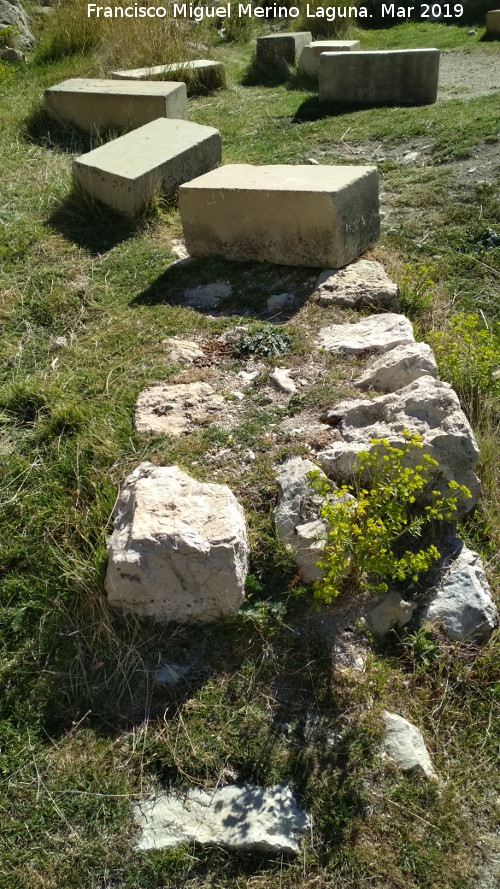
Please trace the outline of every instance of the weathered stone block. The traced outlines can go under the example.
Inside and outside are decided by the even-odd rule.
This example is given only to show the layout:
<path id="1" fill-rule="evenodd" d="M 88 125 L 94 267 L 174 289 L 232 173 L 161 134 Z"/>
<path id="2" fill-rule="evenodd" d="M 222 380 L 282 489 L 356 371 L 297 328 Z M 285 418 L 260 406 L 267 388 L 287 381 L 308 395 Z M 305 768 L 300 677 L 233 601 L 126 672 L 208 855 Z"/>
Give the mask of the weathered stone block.
<path id="1" fill-rule="evenodd" d="M 221 167 L 179 187 L 179 205 L 187 250 L 194 256 L 219 255 L 230 260 L 268 261 L 283 264 L 317 267 L 321 266 L 338 268 L 346 265 L 375 243 L 379 235 L 378 178 L 376 167 L 284 165 L 257 166 L 237 164 Z"/>
<path id="2" fill-rule="evenodd" d="M 385 735 L 383 743 L 383 750 L 386 756 L 395 761 L 401 770 L 410 772 L 417 771 L 423 772 L 428 779 L 437 780 L 437 776 L 425 744 L 424 738 L 420 730 L 413 724 L 400 715 L 385 710 L 383 716 L 385 727 Z"/>
<path id="3" fill-rule="evenodd" d="M 311 32 L 289 32 L 262 36 L 256 39 L 256 60 L 258 65 L 262 67 L 277 68 L 284 68 L 293 66 L 299 59 L 303 50 L 312 40 L 312 36 Z"/>
<path id="4" fill-rule="evenodd" d="M 221 161 L 221 140 L 218 130 L 186 121 L 160 118 L 97 148 L 90 152 L 75 159 L 73 163 L 73 181 L 93 198 L 130 217 L 137 215 L 160 192 L 169 197 L 174 195 L 179 185 L 208 171 Z"/>
<path id="5" fill-rule="evenodd" d="M 392 309 L 398 307 L 398 288 L 396 284 L 386 273 L 382 265 L 372 260 L 361 260 L 339 271 L 331 270 L 325 270 L 319 277 L 315 286 L 316 298 L 320 305 L 339 305 L 351 308 L 359 308 L 371 306 Z"/>
<path id="6" fill-rule="evenodd" d="M 96 133 L 110 129 L 135 129 L 159 118 L 187 119 L 187 95 L 185 83 L 159 82 L 122 82 L 109 79 L 74 78 L 64 81 L 50 88 L 45 91 L 45 106 L 48 113 L 61 123 L 72 125 L 84 131 Z"/>
<path id="7" fill-rule="evenodd" d="M 332 40 L 330 41 L 314 41 L 306 46 L 302 51 L 300 55 L 298 67 L 301 72 L 317 79 L 319 74 L 319 58 L 322 53 L 327 52 L 341 52 L 358 51 L 361 43 L 357 40 Z"/>
<path id="8" fill-rule="evenodd" d="M 500 9 L 488 11 L 486 15 L 486 34 L 489 36 L 500 38 Z"/>
<path id="9" fill-rule="evenodd" d="M 404 387 L 420 377 L 427 376 L 438 377 L 438 370 L 432 350 L 427 344 L 420 342 L 396 346 L 370 363 L 359 379 L 354 382 L 354 386 L 364 389 L 372 388 L 384 392 L 394 392 Z"/>
<path id="10" fill-rule="evenodd" d="M 436 49 L 412 49 L 404 50 L 368 51 L 360 52 L 324 53 L 320 55 L 319 70 L 319 101 L 353 105 L 377 105 L 392 104 L 407 105 L 430 104 L 436 102 L 437 94 L 440 52 Z"/>
<path id="11" fill-rule="evenodd" d="M 413 325 L 404 315 L 396 313 L 385 313 L 378 315 L 371 315 L 355 323 L 335 324 L 320 329 L 318 333 L 320 347 L 329 352 L 344 352 L 348 354 L 357 354 L 368 350 L 374 352 L 386 352 L 400 345 L 414 342 Z"/>
<path id="12" fill-rule="evenodd" d="M 146 462 L 139 465 L 124 482 L 115 508 L 113 530 L 109 543 L 109 556 L 105 586 L 110 604 L 142 616 L 151 616 L 160 621 L 212 621 L 238 610 L 243 600 L 244 587 L 248 564 L 248 542 L 243 509 L 228 487 L 216 484 L 203 484 L 192 478 L 175 466 L 163 467 Z"/>
<path id="13" fill-rule="evenodd" d="M 111 78 L 119 80 L 159 80 L 185 82 L 190 95 L 194 95 L 207 92 L 225 86 L 225 68 L 223 63 L 211 60 L 199 59 L 184 62 L 180 62 L 136 69 L 122 70 L 111 72 Z"/>

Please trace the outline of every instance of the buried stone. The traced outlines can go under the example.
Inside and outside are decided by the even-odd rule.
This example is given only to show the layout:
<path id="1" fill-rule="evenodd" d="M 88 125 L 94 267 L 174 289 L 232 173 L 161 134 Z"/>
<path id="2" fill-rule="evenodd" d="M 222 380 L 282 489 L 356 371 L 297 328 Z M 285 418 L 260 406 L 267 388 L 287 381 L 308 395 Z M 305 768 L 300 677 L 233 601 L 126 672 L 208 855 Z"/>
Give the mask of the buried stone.
<path id="1" fill-rule="evenodd" d="M 319 346 L 327 352 L 344 352 L 348 354 L 355 354 L 369 350 L 376 352 L 385 352 L 399 345 L 414 342 L 414 338 L 412 324 L 404 315 L 392 313 L 387 313 L 379 315 L 371 315 L 356 323 L 337 324 L 319 329 Z"/>
<path id="2" fill-rule="evenodd" d="M 159 621 L 200 622 L 214 621 L 238 610 L 243 600 L 249 549 L 243 509 L 229 488 L 225 486 L 198 482 L 175 466 L 157 466 L 144 461 L 129 475 L 123 484 L 115 507 L 113 530 L 109 543 L 107 571 L 105 585 L 110 605 L 138 615 L 154 617 Z"/>
<path id="3" fill-rule="evenodd" d="M 147 434 L 166 434 L 175 437 L 185 434 L 197 427 L 214 423 L 222 416 L 226 402 L 207 382 L 173 384 L 163 383 L 153 384 L 141 392 L 137 400 L 135 412 L 135 424 L 137 431 Z"/>
<path id="4" fill-rule="evenodd" d="M 339 305 L 351 308 L 359 308 L 369 306 L 374 306 L 393 309 L 398 307 L 398 287 L 386 273 L 381 263 L 369 260 L 360 260 L 340 270 L 327 270 L 322 273 L 316 282 L 315 291 L 316 299 L 320 305 L 326 306 L 333 305 Z"/>

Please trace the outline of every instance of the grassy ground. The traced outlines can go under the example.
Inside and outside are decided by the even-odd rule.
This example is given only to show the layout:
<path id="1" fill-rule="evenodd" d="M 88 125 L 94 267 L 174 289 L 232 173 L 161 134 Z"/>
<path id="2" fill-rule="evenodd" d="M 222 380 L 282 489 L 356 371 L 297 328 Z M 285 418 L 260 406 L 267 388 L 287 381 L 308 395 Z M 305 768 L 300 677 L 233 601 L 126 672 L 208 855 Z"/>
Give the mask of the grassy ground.
<path id="1" fill-rule="evenodd" d="M 0 570 L 2 579 L 0 736 L 2 796 L 0 887 L 20 887 L 235 887 L 419 887 L 459 889 L 476 885 L 482 838 L 493 830 L 498 813 L 492 782 L 497 756 L 498 640 L 481 649 L 402 637 L 371 649 L 364 675 L 343 668 L 332 653 L 328 609 L 318 614 L 274 534 L 270 511 L 276 496 L 275 465 L 288 454 L 306 451 L 277 425 L 294 410 L 327 406 L 348 393 L 356 359 L 310 367 L 311 334 L 333 315 L 307 302 L 315 271 L 208 261 L 168 270 L 181 229 L 175 204 L 159 205 L 138 230 L 130 230 L 119 220 L 76 201 L 70 194 L 70 159 L 89 147 L 86 138 L 58 130 L 41 111 L 42 89 L 69 76 L 97 73 L 100 63 L 89 55 L 19 68 L 2 83 L 0 148 L 3 177 L 0 236 L 2 352 L 0 402 L 1 505 Z M 312 92 L 298 85 L 242 86 L 251 47 L 233 45 L 216 50 L 228 60 L 229 90 L 190 102 L 190 119 L 220 128 L 226 162 L 299 163 L 313 157 L 323 163 L 360 162 L 381 143 L 387 158 L 379 165 L 386 218 L 380 242 L 372 252 L 403 285 L 404 304 L 422 338 L 447 328 L 454 312 L 472 313 L 490 333 L 487 356 L 480 348 L 465 370 L 450 359 L 446 371 L 474 422 L 480 442 L 484 498 L 472 517 L 464 519 L 460 533 L 484 555 L 493 587 L 498 578 L 499 522 L 498 393 L 493 375 L 497 343 L 499 253 L 483 236 L 499 217 L 494 179 L 464 178 L 459 165 L 470 152 L 490 151 L 499 145 L 497 96 L 444 102 L 429 107 L 324 113 Z M 253 549 L 248 612 L 220 626 L 192 630 L 126 621 L 107 611 L 103 588 L 107 536 L 118 483 L 142 459 L 178 464 L 199 478 L 228 482 L 245 507 Z M 132 425 L 137 393 L 150 381 L 179 379 L 182 367 L 167 362 L 160 340 L 178 333 L 209 339 L 264 309 L 268 295 L 291 290 L 301 296 L 301 307 L 288 321 L 294 352 L 280 360 L 309 370 L 312 379 L 300 404 L 266 405 L 262 393 L 272 361 L 264 361 L 262 379 L 245 401 L 232 433 L 209 427 L 178 440 L 138 436 Z M 130 800 L 153 787 L 213 786 L 241 779 L 269 784 L 286 779 L 313 817 L 313 833 L 298 861 L 184 847 L 171 852 L 134 853 Z M 439 788 L 400 774 L 376 757 L 382 707 L 394 709 L 421 725 L 444 783 Z M 362 35 L 364 46 L 430 45 L 485 54 L 494 48 L 453 27 L 416 25 Z M 234 292 L 225 314 L 213 320 L 182 305 L 183 287 L 218 280 L 230 280 Z M 152 683 L 152 670 L 164 661 L 188 664 L 190 675 L 171 691 Z M 243 361 L 222 355 L 196 373 L 235 373 Z M 399 154 L 411 142 L 424 147 L 425 165 L 404 166 Z M 323 719 L 316 738 L 304 731 L 311 713 Z M 325 732 L 332 727 L 341 732 L 340 744 L 329 749 Z M 55 336 L 66 336 L 67 346 L 56 353 L 50 348 Z M 242 458 L 250 447 L 257 459 L 242 472 Z"/>

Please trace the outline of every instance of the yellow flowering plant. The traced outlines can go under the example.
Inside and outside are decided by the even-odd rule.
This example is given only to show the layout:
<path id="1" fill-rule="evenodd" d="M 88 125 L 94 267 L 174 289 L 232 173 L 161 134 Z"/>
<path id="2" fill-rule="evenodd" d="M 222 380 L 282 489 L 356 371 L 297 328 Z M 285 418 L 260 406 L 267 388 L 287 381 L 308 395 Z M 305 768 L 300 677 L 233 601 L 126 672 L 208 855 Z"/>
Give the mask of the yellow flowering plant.
<path id="1" fill-rule="evenodd" d="M 401 581 L 408 579 L 415 581 L 439 556 L 436 546 L 431 543 L 419 548 L 418 541 L 432 522 L 451 520 L 455 514 L 458 496 L 471 497 L 468 488 L 453 481 L 448 482 L 448 492 L 444 495 L 438 490 L 427 490 L 438 462 L 424 452 L 421 437 L 404 430 L 404 443 L 397 447 L 391 446 L 387 439 L 371 439 L 372 450 L 358 453 L 358 467 L 353 485 L 345 485 L 338 491 L 317 470 L 308 474 L 311 486 L 323 499 L 320 515 L 328 524 L 327 540 L 318 566 L 323 569 L 323 578 L 314 585 L 314 595 L 328 603 L 339 593 L 345 579 L 354 580 L 362 587 L 381 592 L 388 590 L 387 580 Z M 425 489 L 426 506 L 421 500 Z M 414 457 L 421 450 L 413 467 Z"/>

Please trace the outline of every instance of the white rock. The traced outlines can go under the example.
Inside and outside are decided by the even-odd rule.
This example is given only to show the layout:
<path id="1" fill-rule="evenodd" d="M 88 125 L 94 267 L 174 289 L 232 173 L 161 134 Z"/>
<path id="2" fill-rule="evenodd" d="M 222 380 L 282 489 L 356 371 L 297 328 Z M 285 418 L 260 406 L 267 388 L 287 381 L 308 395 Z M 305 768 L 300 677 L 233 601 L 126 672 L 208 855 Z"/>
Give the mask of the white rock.
<path id="1" fill-rule="evenodd" d="M 421 342 L 397 346 L 372 361 L 354 385 L 363 389 L 373 388 L 383 392 L 393 392 L 400 389 L 422 376 L 428 375 L 437 379 L 438 373 L 436 362 L 430 346 Z"/>
<path id="2" fill-rule="evenodd" d="M 448 494 L 448 481 L 466 485 L 471 493 L 471 498 L 458 498 L 456 516 L 471 509 L 480 497 L 480 483 L 474 471 L 479 455 L 478 447 L 472 430 L 460 406 L 457 395 L 449 385 L 428 376 L 422 377 L 395 393 L 384 395 L 370 400 L 348 401 L 342 402 L 329 412 L 326 420 L 337 427 L 340 438 L 318 453 L 318 461 L 327 474 L 344 481 L 350 479 L 357 464 L 357 456 L 360 451 L 372 451 L 374 446 L 370 440 L 386 438 L 392 446 L 400 446 L 403 441 L 403 430 L 421 435 L 424 452 L 437 461 L 438 465 L 432 472 L 432 487 Z M 422 451 L 414 451 L 409 465 L 416 466 Z"/>
<path id="3" fill-rule="evenodd" d="M 267 311 L 273 313 L 280 312 L 284 309 L 292 308 L 296 302 L 296 298 L 294 294 L 290 293 L 273 294 L 267 301 Z"/>
<path id="4" fill-rule="evenodd" d="M 137 400 L 135 414 L 135 426 L 139 432 L 153 434 L 166 434 L 176 437 L 191 431 L 195 427 L 215 423 L 220 417 L 225 405 L 224 399 L 216 393 L 208 383 L 196 382 L 179 384 L 157 383 L 142 391 Z"/>
<path id="5" fill-rule="evenodd" d="M 257 850 L 273 853 L 279 852 L 296 853 L 300 852 L 299 837 L 310 829 L 310 821 L 307 815 L 299 806 L 287 784 L 267 787 L 245 784 L 241 786 L 227 786 L 213 791 L 198 789 L 191 790 L 184 794 L 164 794 L 147 798 L 134 806 L 134 817 L 142 833 L 137 848 L 141 850 L 173 847 L 181 843 L 198 843 L 204 845 L 218 845 L 237 850 Z"/>
<path id="6" fill-rule="evenodd" d="M 182 677 L 188 673 L 188 668 L 177 664 L 164 664 L 155 670 L 154 674 L 154 678 L 156 682 L 163 685 L 172 686 L 176 684 Z"/>
<path id="7" fill-rule="evenodd" d="M 270 375 L 269 379 L 272 385 L 277 389 L 291 395 L 297 392 L 297 388 L 288 371 L 282 368 L 275 368 Z"/>
<path id="8" fill-rule="evenodd" d="M 49 346 L 49 352 L 53 352 L 61 350 L 67 346 L 67 338 L 63 336 L 59 336 L 52 341 Z"/>
<path id="9" fill-rule="evenodd" d="M 358 323 L 334 325 L 319 329 L 319 345 L 326 351 L 332 352 L 343 351 L 349 354 L 355 354 L 362 351 L 371 350 L 375 352 L 385 352 L 399 345 L 414 342 L 413 328 L 410 321 L 403 315 L 392 313 L 387 313 L 364 318 Z"/>
<path id="10" fill-rule="evenodd" d="M 218 341 L 224 343 L 234 345 L 238 344 L 242 337 L 248 330 L 247 326 L 237 326 L 225 332 L 219 337 L 218 336 Z"/>
<path id="11" fill-rule="evenodd" d="M 105 585 L 110 604 L 142 616 L 151 616 L 161 621 L 211 621 L 238 610 L 243 599 L 248 562 L 248 543 L 243 509 L 227 486 L 199 483 L 175 466 L 161 467 L 146 462 L 139 465 L 124 482 L 114 512 L 114 524 L 108 550 L 109 558 Z"/>
<path id="12" fill-rule="evenodd" d="M 212 309 L 217 307 L 220 302 L 232 296 L 232 288 L 229 283 L 218 282 L 205 285 L 200 285 L 194 288 L 184 290 L 184 300 L 187 305 L 194 308 L 207 309 Z"/>
<path id="13" fill-rule="evenodd" d="M 398 592 L 392 590 L 389 594 L 382 599 L 374 608 L 369 611 L 367 618 L 370 628 L 375 635 L 380 636 L 386 635 L 395 626 L 400 627 L 409 622 L 416 608 L 416 604 L 404 600 Z"/>
<path id="14" fill-rule="evenodd" d="M 383 714 L 385 726 L 385 737 L 383 743 L 383 749 L 386 756 L 395 761 L 402 771 L 422 771 L 427 778 L 437 780 L 437 776 L 428 753 L 423 736 L 418 728 L 400 715 L 385 710 Z"/>
<path id="15" fill-rule="evenodd" d="M 347 307 L 358 308 L 368 306 L 378 306 L 390 309 L 398 307 L 398 287 L 386 273 L 382 265 L 378 262 L 367 260 L 360 260 L 340 270 L 326 270 L 319 277 L 316 284 L 317 301 L 322 305 L 341 305 Z"/>
<path id="16" fill-rule="evenodd" d="M 187 340 L 177 337 L 170 337 L 163 340 L 162 343 L 168 355 L 169 360 L 175 363 L 184 363 L 191 364 L 195 359 L 203 357 L 204 353 L 199 344 L 194 341 Z"/>
<path id="17" fill-rule="evenodd" d="M 454 538 L 452 544 L 454 551 L 445 561 L 443 567 L 444 575 L 426 608 L 423 617 L 428 623 L 442 625 L 447 635 L 453 640 L 461 640 L 470 639 L 477 642 L 484 642 L 498 624 L 498 611 L 492 599 L 491 590 L 485 575 L 482 563 L 477 553 L 471 551 L 459 538 Z"/>
<path id="18" fill-rule="evenodd" d="M 310 582 L 321 579 L 322 571 L 316 564 L 321 556 L 327 538 L 327 523 L 318 518 L 322 500 L 311 488 L 307 474 L 312 471 L 318 471 L 318 467 L 309 460 L 298 457 L 292 457 L 281 466 L 277 478 L 279 494 L 274 516 L 277 532 L 280 539 L 291 553 L 299 568 L 305 581 Z M 324 474 L 320 471 L 321 477 L 326 478 Z"/>

